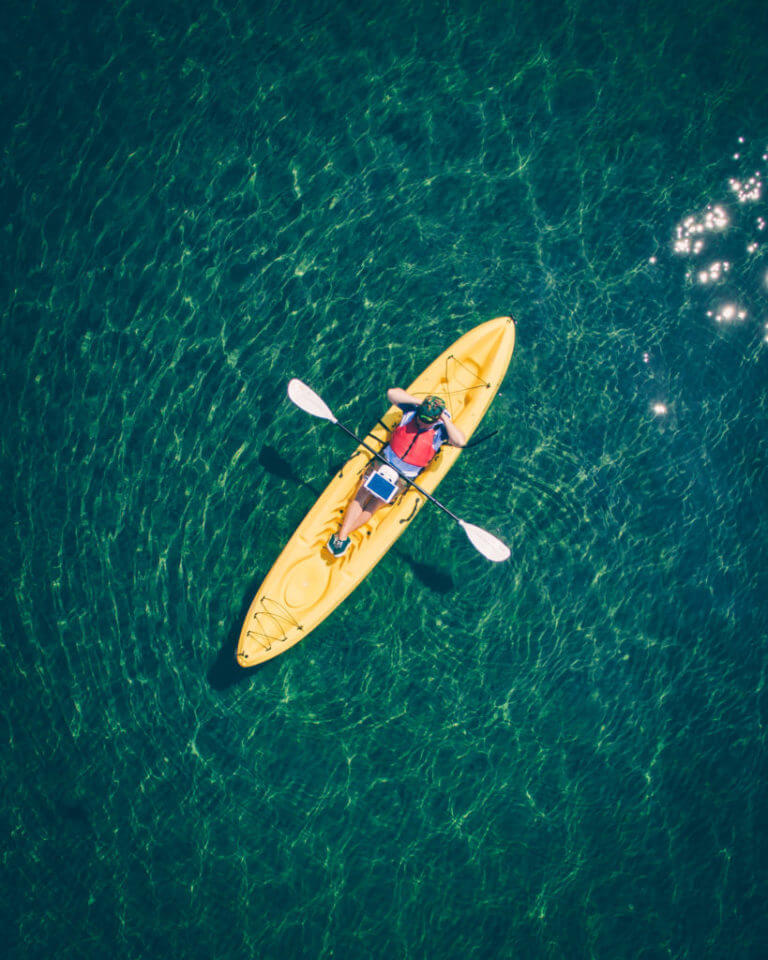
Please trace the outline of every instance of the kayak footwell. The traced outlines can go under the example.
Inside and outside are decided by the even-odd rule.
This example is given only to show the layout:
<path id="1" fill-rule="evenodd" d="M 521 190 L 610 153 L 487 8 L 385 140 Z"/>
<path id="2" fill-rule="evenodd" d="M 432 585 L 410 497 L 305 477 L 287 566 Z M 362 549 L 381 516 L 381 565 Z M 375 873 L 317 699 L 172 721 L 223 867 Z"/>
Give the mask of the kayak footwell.
<path id="1" fill-rule="evenodd" d="M 301 560 L 288 571 L 284 588 L 284 599 L 287 606 L 292 609 L 296 610 L 313 605 L 320 599 L 327 589 L 330 579 L 330 565 L 324 563 L 317 556 L 310 556 Z"/>

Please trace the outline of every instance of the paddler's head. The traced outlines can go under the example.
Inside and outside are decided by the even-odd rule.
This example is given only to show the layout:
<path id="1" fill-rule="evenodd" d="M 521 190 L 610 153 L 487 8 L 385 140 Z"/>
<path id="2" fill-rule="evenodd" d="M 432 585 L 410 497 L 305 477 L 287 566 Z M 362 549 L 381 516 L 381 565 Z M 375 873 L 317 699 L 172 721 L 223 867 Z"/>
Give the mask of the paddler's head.
<path id="1" fill-rule="evenodd" d="M 416 412 L 417 418 L 424 424 L 431 424 L 439 420 L 446 407 L 445 401 L 437 396 L 431 395 L 426 397 L 419 406 Z"/>

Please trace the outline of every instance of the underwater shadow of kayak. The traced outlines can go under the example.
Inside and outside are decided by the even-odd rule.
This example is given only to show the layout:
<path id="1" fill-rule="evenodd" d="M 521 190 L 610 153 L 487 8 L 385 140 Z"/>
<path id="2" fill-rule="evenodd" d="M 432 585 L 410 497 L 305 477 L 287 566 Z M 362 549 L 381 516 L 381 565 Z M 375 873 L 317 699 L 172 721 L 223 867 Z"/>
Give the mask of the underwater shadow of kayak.
<path id="1" fill-rule="evenodd" d="M 262 577 L 258 575 L 247 588 L 238 618 L 234 620 L 229 632 L 208 672 L 207 677 L 211 689 L 221 691 L 246 681 L 257 674 L 265 664 L 244 670 L 236 661 L 236 652 L 242 623 L 248 611 L 253 593 L 257 590 Z"/>
<path id="2" fill-rule="evenodd" d="M 236 653 L 241 627 L 250 606 L 251 600 L 261 581 L 259 575 L 247 588 L 241 609 L 207 674 L 207 678 L 211 688 L 220 691 L 241 683 L 255 676 L 266 664 L 245 670 L 239 666 L 236 660 Z M 440 594 L 447 594 L 455 589 L 455 584 L 450 574 L 436 566 L 418 561 L 400 549 L 392 549 L 392 553 L 411 568 L 416 578 L 429 589 Z M 321 493 L 299 476 L 288 461 L 274 448 L 264 444 L 259 454 L 258 463 L 272 475 L 300 486 L 308 487 L 317 497 Z M 331 476 L 339 469 L 337 464 L 329 462 L 328 471 Z"/>
<path id="3" fill-rule="evenodd" d="M 209 685 L 214 690 L 221 691 L 245 682 L 253 678 L 262 670 L 272 665 L 274 661 L 245 669 L 239 666 L 236 659 L 236 652 L 242 623 L 250 606 L 251 599 L 261 580 L 259 575 L 247 589 L 239 616 L 235 619 L 227 637 L 219 651 L 207 674 Z M 395 549 L 390 552 L 412 569 L 417 579 L 430 590 L 443 595 L 455 590 L 455 584 L 450 574 L 435 566 L 417 561 L 402 551 Z"/>
<path id="4" fill-rule="evenodd" d="M 239 666 L 236 660 L 236 653 L 241 627 L 250 606 L 251 599 L 258 588 L 262 578 L 258 575 L 245 591 L 245 597 L 241 609 L 208 672 L 207 677 L 210 687 L 215 690 L 223 690 L 251 679 L 262 667 L 252 667 L 245 670 Z M 305 487 L 318 498 L 320 491 L 299 476 L 291 463 L 272 447 L 264 443 L 259 453 L 257 461 L 268 473 L 279 479 L 288 481 L 298 487 Z M 339 465 L 334 462 L 328 464 L 328 472 L 331 476 L 339 469 Z"/>

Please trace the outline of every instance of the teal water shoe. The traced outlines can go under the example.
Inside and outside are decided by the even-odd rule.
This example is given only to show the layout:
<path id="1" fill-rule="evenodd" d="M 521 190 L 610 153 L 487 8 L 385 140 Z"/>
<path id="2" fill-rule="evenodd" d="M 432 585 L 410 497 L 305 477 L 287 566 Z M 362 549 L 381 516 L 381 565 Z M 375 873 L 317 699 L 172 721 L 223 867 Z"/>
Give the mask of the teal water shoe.
<path id="1" fill-rule="evenodd" d="M 326 546 L 330 553 L 335 557 L 341 557 L 346 551 L 350 544 L 350 538 L 348 537 L 343 540 L 339 539 L 337 535 L 333 534 L 329 539 Z"/>

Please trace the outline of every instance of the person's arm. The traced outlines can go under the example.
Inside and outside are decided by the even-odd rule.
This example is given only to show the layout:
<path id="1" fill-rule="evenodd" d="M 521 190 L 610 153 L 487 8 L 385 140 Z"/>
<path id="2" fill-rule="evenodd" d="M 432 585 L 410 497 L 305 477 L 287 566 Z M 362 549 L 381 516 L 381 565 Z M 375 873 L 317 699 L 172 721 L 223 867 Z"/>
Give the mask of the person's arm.
<path id="1" fill-rule="evenodd" d="M 397 405 L 412 404 L 418 406 L 421 401 L 417 398 L 411 395 L 403 389 L 399 388 L 390 388 L 387 392 L 387 398 L 389 403 Z"/>
<path id="2" fill-rule="evenodd" d="M 452 446 L 463 447 L 466 445 L 466 438 L 464 434 L 452 421 L 445 410 L 440 419 L 446 430 L 449 442 Z"/>

